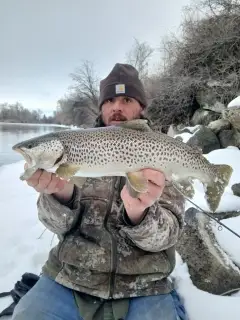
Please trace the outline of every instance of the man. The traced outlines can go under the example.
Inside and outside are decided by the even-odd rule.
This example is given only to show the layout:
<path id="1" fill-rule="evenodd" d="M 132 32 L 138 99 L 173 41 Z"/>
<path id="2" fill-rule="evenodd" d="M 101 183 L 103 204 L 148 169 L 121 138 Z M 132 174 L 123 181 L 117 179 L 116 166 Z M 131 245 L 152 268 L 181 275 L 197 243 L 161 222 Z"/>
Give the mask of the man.
<path id="1" fill-rule="evenodd" d="M 39 170 L 28 180 L 28 184 L 40 193 L 37 205 L 40 221 L 50 230 L 59 236 L 59 244 L 51 250 L 47 261 L 43 268 L 42 276 L 35 286 L 21 299 L 15 310 L 13 320 L 37 319 L 86 320 L 109 319 L 142 320 L 147 319 L 151 320 L 162 319 L 167 320 L 186 319 L 185 311 L 168 277 L 175 265 L 175 245 L 181 233 L 183 226 L 184 202 L 183 197 L 170 185 L 165 185 L 165 178 L 162 173 L 146 168 L 143 173 L 149 181 L 149 191 L 135 199 L 130 196 L 125 185 L 125 178 L 117 177 L 104 177 L 100 179 L 88 178 L 82 188 L 80 189 L 48 172 Z M 147 103 L 143 87 L 135 68 L 126 64 L 116 64 L 108 76 L 101 81 L 99 103 L 100 113 L 95 126 L 107 126 L 134 119 L 142 118 Z"/>

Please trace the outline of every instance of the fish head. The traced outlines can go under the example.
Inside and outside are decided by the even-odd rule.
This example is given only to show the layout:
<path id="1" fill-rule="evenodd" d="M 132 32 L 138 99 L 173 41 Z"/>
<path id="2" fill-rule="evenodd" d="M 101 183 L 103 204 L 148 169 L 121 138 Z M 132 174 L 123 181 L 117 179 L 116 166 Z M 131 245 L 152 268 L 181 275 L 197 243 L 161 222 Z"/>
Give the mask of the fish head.
<path id="1" fill-rule="evenodd" d="M 53 168 L 57 166 L 66 161 L 66 156 L 63 145 L 59 139 L 53 134 L 50 134 L 42 136 L 26 140 L 16 144 L 12 148 L 13 150 L 21 154 L 25 160 L 27 164 L 28 170 L 34 167 L 33 173 L 38 169 L 43 169 L 48 170 Z M 26 179 L 26 175 L 24 178 Z"/>

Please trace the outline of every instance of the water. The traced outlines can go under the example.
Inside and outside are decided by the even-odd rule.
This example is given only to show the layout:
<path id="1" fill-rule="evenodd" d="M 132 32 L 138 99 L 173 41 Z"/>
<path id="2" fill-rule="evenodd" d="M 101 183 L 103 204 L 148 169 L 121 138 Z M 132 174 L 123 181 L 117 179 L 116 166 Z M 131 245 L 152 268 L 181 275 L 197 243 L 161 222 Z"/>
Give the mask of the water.
<path id="1" fill-rule="evenodd" d="M 27 139 L 51 132 L 56 131 L 67 129 L 64 127 L 48 125 L 26 124 L 16 124 L 0 123 L 0 166 L 5 165 L 3 164 L 8 164 L 23 160 L 22 156 L 16 152 L 12 151 L 12 146 L 17 143 Z"/>

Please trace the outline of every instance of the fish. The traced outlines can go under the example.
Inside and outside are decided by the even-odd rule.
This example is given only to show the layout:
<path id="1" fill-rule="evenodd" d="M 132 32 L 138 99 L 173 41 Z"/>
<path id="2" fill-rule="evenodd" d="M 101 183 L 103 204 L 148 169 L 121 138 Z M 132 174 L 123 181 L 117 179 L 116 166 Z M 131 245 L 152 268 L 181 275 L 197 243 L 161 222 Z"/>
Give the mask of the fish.
<path id="1" fill-rule="evenodd" d="M 180 140 L 161 132 L 151 130 L 146 119 L 136 119 L 109 126 L 103 127 L 70 129 L 53 132 L 29 139 L 16 144 L 11 148 L 22 155 L 27 163 L 27 167 L 20 177 L 21 181 L 29 179 L 38 169 L 42 169 L 53 172 L 62 179 L 70 181 L 81 188 L 88 177 L 98 178 L 106 176 L 126 176 L 126 185 L 131 196 L 136 197 L 148 191 L 148 180 L 144 175 L 142 169 L 150 168 L 162 172 L 165 176 L 166 181 L 171 181 L 176 188 L 186 197 L 193 198 L 194 194 L 193 184 L 195 179 L 200 180 L 204 187 L 205 197 L 211 211 L 215 213 L 225 189 L 229 182 L 233 171 L 232 167 L 226 164 L 211 164 L 199 150 L 188 145 Z"/>

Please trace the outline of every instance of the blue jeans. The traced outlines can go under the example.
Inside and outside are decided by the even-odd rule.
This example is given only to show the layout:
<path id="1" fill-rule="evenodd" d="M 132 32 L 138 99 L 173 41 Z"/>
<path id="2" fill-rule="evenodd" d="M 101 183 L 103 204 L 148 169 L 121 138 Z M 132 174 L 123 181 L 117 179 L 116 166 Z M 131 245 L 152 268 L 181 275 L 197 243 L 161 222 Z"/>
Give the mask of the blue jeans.
<path id="1" fill-rule="evenodd" d="M 84 320 L 81 316 L 81 312 L 76 305 L 73 293 L 70 289 L 60 285 L 48 277 L 42 276 L 33 288 L 25 295 L 24 295 L 15 308 L 12 320 L 28 320 L 32 319 L 45 320 Z M 175 290 L 172 293 L 155 296 L 134 298 L 131 299 L 128 314 L 124 320 L 187 320 L 184 309 Z"/>

